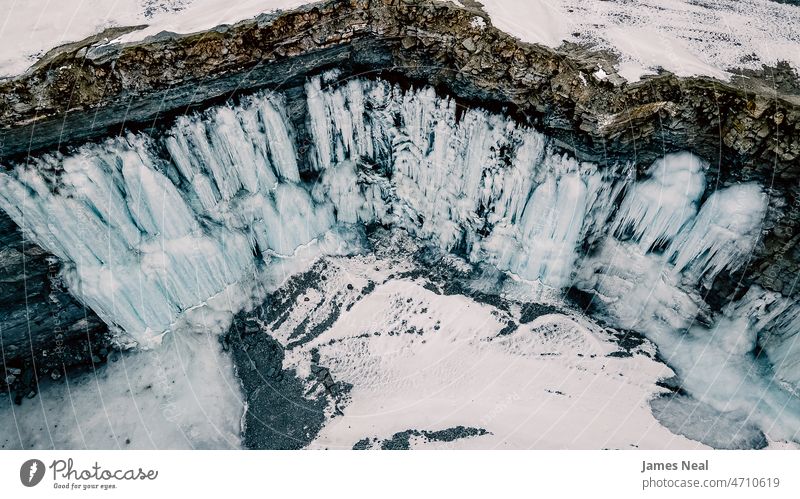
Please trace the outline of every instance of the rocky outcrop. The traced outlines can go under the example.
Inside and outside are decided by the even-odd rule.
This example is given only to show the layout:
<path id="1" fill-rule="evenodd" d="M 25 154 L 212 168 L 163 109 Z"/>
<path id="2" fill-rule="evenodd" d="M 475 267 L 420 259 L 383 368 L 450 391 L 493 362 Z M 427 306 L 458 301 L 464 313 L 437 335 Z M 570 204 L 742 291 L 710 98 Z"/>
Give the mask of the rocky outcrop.
<path id="1" fill-rule="evenodd" d="M 163 34 L 140 43 L 124 45 L 96 45 L 99 35 L 54 51 L 25 75 L 0 83 L 0 117 L 4 146 L 2 156 L 8 158 L 72 141 L 101 136 L 122 126 L 146 126 L 174 111 L 259 87 L 290 87 L 308 74 L 335 66 L 346 73 L 390 71 L 411 81 L 423 81 L 440 87 L 465 100 L 507 106 L 581 156 L 602 159 L 635 153 L 651 157 L 669 146 L 692 147 L 714 163 L 725 162 L 736 179 L 746 178 L 767 167 L 781 179 L 797 175 L 800 144 L 796 128 L 800 113 L 800 98 L 749 79 L 730 84 L 706 78 L 679 78 L 667 73 L 630 85 L 614 74 L 607 54 L 566 45 L 557 50 L 524 43 L 492 27 L 491 21 L 481 10 L 425 0 L 331 0 L 286 13 L 270 15 L 192 35 Z M 600 80 L 594 74 L 601 66 L 610 76 Z"/>
<path id="2" fill-rule="evenodd" d="M 0 389 L 5 392 L 10 389 L 18 403 L 23 397 L 35 394 L 40 378 L 58 379 L 68 370 L 76 366 L 88 366 L 105 362 L 110 353 L 107 327 L 93 312 L 76 301 L 61 284 L 59 278 L 60 264 L 40 248 L 26 240 L 8 217 L 0 212 L 0 349 L 3 359 L 3 368 Z"/>
<path id="3" fill-rule="evenodd" d="M 770 188 L 772 202 L 764 226 L 764 237 L 752 262 L 735 275 L 719 277 L 706 297 L 710 303 L 723 303 L 749 282 L 796 297 L 795 279 L 800 271 L 798 240 L 800 236 L 800 99 L 793 84 L 775 84 L 755 74 L 726 83 L 708 78 L 679 78 L 666 72 L 629 85 L 613 72 L 613 56 L 566 44 L 557 50 L 521 42 L 495 28 L 479 7 L 463 7 L 427 0 L 331 0 L 284 13 L 263 15 L 258 18 L 190 35 L 162 34 L 135 44 L 103 44 L 121 31 L 102 34 L 52 51 L 26 74 L 0 82 L 0 163 L 11 166 L 27 155 L 118 133 L 126 128 L 145 129 L 161 126 L 175 115 L 260 88 L 279 89 L 288 94 L 301 93 L 307 77 L 336 67 L 341 79 L 357 74 L 374 74 L 407 85 L 427 83 L 469 105 L 503 109 L 556 139 L 563 148 L 582 158 L 605 164 L 633 158 L 641 168 L 666 151 L 691 149 L 711 163 L 709 191 L 730 183 L 756 179 Z M 302 123 L 306 113 L 299 108 L 293 114 Z M 608 76 L 595 76 L 600 67 Z"/>

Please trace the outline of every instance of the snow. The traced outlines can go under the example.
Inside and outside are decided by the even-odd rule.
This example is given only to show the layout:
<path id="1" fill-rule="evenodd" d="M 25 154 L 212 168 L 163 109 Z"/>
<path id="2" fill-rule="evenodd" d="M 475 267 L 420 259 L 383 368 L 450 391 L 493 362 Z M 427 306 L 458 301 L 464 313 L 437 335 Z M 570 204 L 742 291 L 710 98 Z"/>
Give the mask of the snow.
<path id="1" fill-rule="evenodd" d="M 119 43 L 137 41 L 164 31 L 176 33 L 190 33 L 209 29 L 221 24 L 230 24 L 278 9 L 284 10 L 298 7 L 310 2 L 302 0 L 238 0 L 234 2 L 222 2 L 218 0 L 159 0 L 155 1 L 139 0 L 62 0 L 58 2 L 43 0 L 22 1 L 18 0 L 1 0 L 0 9 L 4 14 L 0 18 L 0 77 L 17 75 L 23 72 L 47 51 L 62 44 L 79 41 L 110 27 L 147 25 L 147 27 L 114 40 Z"/>
<path id="2" fill-rule="evenodd" d="M 314 342 L 335 378 L 355 385 L 344 416 L 328 424 L 311 447 L 349 448 L 363 436 L 386 437 L 409 428 L 444 429 L 461 425 L 484 428 L 492 434 L 456 444 L 476 448 L 629 448 L 633 445 L 662 448 L 695 446 L 690 442 L 670 434 L 654 420 L 646 404 L 655 389 L 654 380 L 665 374 L 663 367 L 642 356 L 630 361 L 613 361 L 604 356 L 614 348 L 563 316 L 544 317 L 506 339 L 488 342 L 501 328 L 486 309 L 460 297 L 440 297 L 418 286 L 397 282 L 378 288 L 372 298 L 361 303 L 327 333 Z M 398 325 L 384 322 L 397 315 L 396 304 L 411 298 L 414 304 L 435 310 L 420 338 L 385 336 Z M 384 335 L 363 340 L 352 340 L 367 324 L 369 331 L 382 331 Z M 441 332 L 432 331 L 430 321 L 441 321 Z M 331 339 L 344 340 L 335 347 L 323 347 Z"/>
<path id="3" fill-rule="evenodd" d="M 160 346 L 148 351 L 129 352 L 107 366 L 79 376 L 70 376 L 65 382 L 49 385 L 34 398 L 17 407 L 8 399 L 0 401 L 0 418 L 4 423 L 0 432 L 0 444 L 3 448 L 74 449 L 171 449 L 179 448 L 221 449 L 240 448 L 239 419 L 243 406 L 231 359 L 220 351 L 215 330 L 208 328 L 192 329 L 184 328 L 184 334 L 167 336 Z"/>
<path id="4" fill-rule="evenodd" d="M 629 81 L 637 81 L 644 75 L 654 73 L 657 68 L 664 68 L 680 76 L 706 75 L 721 79 L 727 79 L 726 67 L 720 67 L 720 62 L 700 59 L 700 54 L 694 53 L 686 41 L 679 37 L 674 36 L 672 30 L 658 31 L 654 33 L 651 25 L 643 28 L 626 26 L 610 28 L 602 33 L 604 40 L 617 53 L 622 54 L 622 60 L 617 69 L 619 75 Z M 731 62 L 731 68 L 740 66 L 740 62 Z"/>
<path id="5" fill-rule="evenodd" d="M 527 0 L 517 1 L 488 0 L 480 2 L 489 15 L 494 26 L 527 42 L 537 43 L 552 47 L 560 46 L 562 41 L 570 38 L 570 34 L 578 29 L 577 20 L 565 14 L 562 2 L 549 0 Z"/>
<path id="6" fill-rule="evenodd" d="M 773 66 L 780 61 L 788 61 L 796 70 L 800 68 L 800 34 L 795 28 L 800 22 L 800 7 L 767 0 L 634 0 L 585 1 L 581 0 L 482 0 L 483 5 L 494 25 L 524 41 L 557 47 L 564 41 L 589 44 L 598 49 L 609 49 L 619 56 L 618 73 L 628 81 L 636 81 L 661 67 L 679 76 L 705 75 L 723 79 L 729 79 L 735 68 L 761 69 L 762 63 Z"/>
<path id="7" fill-rule="evenodd" d="M 767 0 L 635 0 L 586 1 L 578 0 L 483 0 L 483 5 L 493 25 L 525 41 L 557 48 L 564 41 L 589 44 L 599 49 L 610 49 L 619 55 L 618 73 L 629 81 L 635 81 L 661 67 L 680 76 L 706 75 L 727 80 L 733 68 L 761 69 L 762 64 L 773 65 L 783 60 L 800 69 L 800 35 L 795 28 L 800 22 L 800 7 Z M 310 2 L 299 0 L 242 0 L 235 2 L 216 0 L 114 0 L 63 0 L 59 2 L 1 0 L 4 16 L 0 18 L 0 77 L 19 75 L 50 49 L 65 43 L 78 41 L 113 26 L 148 26 L 111 41 L 117 43 L 137 41 L 161 32 L 192 33 L 254 17 L 261 13 L 295 8 Z M 476 16 L 472 24 L 480 28 L 485 21 Z"/>

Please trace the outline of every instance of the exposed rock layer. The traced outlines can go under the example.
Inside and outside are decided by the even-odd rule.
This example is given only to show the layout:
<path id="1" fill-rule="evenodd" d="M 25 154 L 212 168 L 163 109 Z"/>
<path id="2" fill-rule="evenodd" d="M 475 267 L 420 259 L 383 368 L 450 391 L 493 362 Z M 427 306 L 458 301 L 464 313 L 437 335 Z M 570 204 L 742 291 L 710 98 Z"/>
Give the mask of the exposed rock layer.
<path id="1" fill-rule="evenodd" d="M 151 123 L 163 113 L 257 87 L 290 87 L 309 73 L 335 66 L 347 72 L 391 70 L 410 79 L 436 84 L 464 99 L 509 106 L 580 155 L 600 159 L 632 154 L 659 155 L 665 146 L 693 147 L 706 157 L 736 166 L 736 177 L 744 178 L 765 167 L 783 179 L 797 174 L 800 139 L 795 130 L 800 113 L 800 97 L 772 91 L 752 79 L 730 84 L 706 78 L 678 78 L 667 73 L 633 84 L 623 84 L 614 74 L 602 81 L 592 76 L 600 64 L 608 68 L 605 55 L 566 45 L 558 51 L 522 42 L 490 26 L 482 27 L 472 20 L 482 12 L 429 1 L 369 0 L 335 0 L 279 15 L 270 15 L 192 35 L 162 35 L 138 44 L 94 46 L 96 36 L 51 54 L 27 74 L 0 84 L 0 125 L 4 132 L 4 157 L 12 157 L 70 140 L 101 136 L 119 126 Z"/>
<path id="2" fill-rule="evenodd" d="M 37 391 L 38 377 L 60 378 L 66 369 L 96 363 L 104 363 L 112 352 L 108 346 L 107 327 L 93 312 L 76 301 L 59 282 L 60 264 L 38 247 L 25 239 L 5 213 L 0 213 L 0 350 L 2 354 L 4 371 L 0 371 L 0 389 L 9 390 L 17 401 Z"/>

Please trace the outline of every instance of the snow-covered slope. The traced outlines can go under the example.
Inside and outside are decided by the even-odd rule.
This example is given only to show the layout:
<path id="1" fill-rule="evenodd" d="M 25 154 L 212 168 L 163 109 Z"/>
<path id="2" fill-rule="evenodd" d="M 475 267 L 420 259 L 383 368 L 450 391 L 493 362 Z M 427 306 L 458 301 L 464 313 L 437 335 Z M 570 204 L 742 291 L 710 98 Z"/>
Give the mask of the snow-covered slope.
<path id="1" fill-rule="evenodd" d="M 326 423 L 309 448 L 351 448 L 366 437 L 372 446 L 406 430 L 440 431 L 461 426 L 486 431 L 482 435 L 446 442 L 412 439 L 412 447 L 521 448 L 694 448 L 702 445 L 668 431 L 650 414 L 649 401 L 668 390 L 655 384 L 673 373 L 667 366 L 653 359 L 654 347 L 644 344 L 625 354 L 607 331 L 583 319 L 555 313 L 531 319 L 506 335 L 498 336 L 512 320 L 520 320 L 519 306 L 505 311 L 462 295 L 445 295 L 432 291 L 423 278 L 394 278 L 394 274 L 419 270 L 405 254 L 389 258 L 369 254 L 348 258 L 325 258 L 323 270 L 315 275 L 315 288 L 298 291 L 281 323 L 265 325 L 263 333 L 277 338 L 287 350 L 284 369 L 296 371 L 309 393 L 322 390 L 311 371 L 311 363 L 325 365 L 336 383 L 350 385 L 346 398 L 328 406 Z M 246 398 L 257 394 L 240 394 L 228 356 L 220 353 L 216 335 L 208 331 L 183 330 L 181 335 L 170 335 L 160 348 L 123 356 L 114 364 L 50 388 L 20 407 L 0 403 L 0 448 L 234 448 L 240 445 L 239 422 L 248 420 Z M 334 312 L 339 319 L 320 328 Z"/>
<path id="2" fill-rule="evenodd" d="M 79 41 L 110 27 L 147 25 L 148 26 L 116 41 L 137 41 L 164 31 L 179 33 L 190 33 L 209 29 L 217 25 L 230 24 L 278 9 L 291 9 L 310 2 L 303 0 L 240 0 L 233 2 L 214 0 L 66 0 L 55 2 L 44 0 L 1 0 L 0 5 L 0 77 L 11 76 L 22 73 L 48 50 L 63 44 Z"/>
<path id="3" fill-rule="evenodd" d="M 99 367 L 90 373 L 64 378 L 57 384 L 48 385 L 42 380 L 42 391 L 34 398 L 16 407 L 8 398 L 0 401 L 0 449 L 181 449 L 186 448 L 209 449 L 240 448 L 239 419 L 243 408 L 242 396 L 235 378 L 231 359 L 220 351 L 216 335 L 204 327 L 193 331 L 187 327 L 183 335 L 169 336 L 159 349 L 115 355 L 107 366 Z"/>
<path id="4" fill-rule="evenodd" d="M 779 447 L 784 444 L 768 441 L 758 427 L 737 413 L 724 413 L 688 396 L 674 394 L 673 371 L 656 357 L 656 347 L 637 334 L 601 326 L 571 307 L 531 303 L 530 289 L 487 266 L 474 266 L 456 256 L 429 253 L 421 242 L 400 231 L 379 230 L 370 236 L 369 251 L 349 256 L 324 257 L 307 270 L 283 283 L 258 309 L 244 314 L 250 334 L 268 335 L 279 343 L 284 353 L 279 375 L 266 369 L 256 374 L 259 388 L 240 394 L 233 376 L 229 355 L 220 353 L 215 329 L 185 325 L 158 348 L 127 355 L 106 367 L 45 389 L 36 400 L 18 406 L 0 404 L 0 419 L 14 423 L 0 427 L 0 446 L 7 448 L 202 448 L 239 447 L 240 423 L 247 440 L 312 448 L 487 448 L 491 449 L 564 448 L 703 448 L 705 444 L 724 448 Z M 287 406 L 264 400 L 265 391 L 285 398 L 279 379 L 298 379 L 299 391 Z M 306 411 L 318 412 L 323 400 L 322 427 L 307 435 L 304 425 Z M 253 347 L 236 367 L 240 372 L 263 362 L 261 350 Z M 282 415 L 289 429 L 273 426 Z"/>
<path id="5" fill-rule="evenodd" d="M 778 61 L 787 61 L 796 69 L 800 68 L 800 31 L 796 28 L 800 23 L 800 7 L 767 0 L 613 0 L 595 1 L 573 0 L 481 0 L 495 26 L 526 41 L 556 46 L 564 40 L 591 44 L 598 48 L 611 50 L 620 56 L 618 73 L 631 82 L 661 67 L 680 76 L 705 75 L 726 79 L 734 68 L 761 69 L 762 64 L 774 66 Z"/>
<path id="6" fill-rule="evenodd" d="M 626 352 L 608 331 L 572 312 L 525 313 L 522 303 L 499 301 L 492 304 L 439 288 L 453 282 L 454 276 L 431 280 L 409 256 L 407 236 L 399 233 L 381 243 L 389 248 L 374 254 L 328 260 L 320 290 L 298 293 L 288 317 L 278 325 L 264 324 L 266 330 L 289 348 L 284 365 L 304 377 L 311 377 L 311 363 L 326 367 L 336 382 L 351 386 L 327 423 L 309 447 L 319 448 L 390 447 L 394 436 L 411 431 L 410 448 L 694 448 L 703 446 L 668 431 L 651 415 L 649 400 L 668 391 L 655 383 L 673 374 L 666 366 L 654 359 L 655 348 L 646 342 Z M 327 301 L 344 301 L 336 320 L 316 336 L 297 336 L 327 318 Z M 421 437 L 415 432 L 434 432 L 462 427 L 475 429 L 474 435 L 446 441 Z M 438 267 L 470 268 L 456 258 L 443 258 Z M 355 301 L 342 292 L 352 287 Z"/>
<path id="7" fill-rule="evenodd" d="M 682 76 L 705 75 L 726 79 L 734 68 L 760 69 L 763 64 L 774 65 L 779 61 L 786 61 L 800 69 L 800 7 L 767 0 L 616 0 L 594 1 L 568 0 L 482 0 L 482 4 L 495 26 L 525 41 L 556 47 L 566 40 L 611 50 L 619 55 L 618 72 L 627 79 L 634 81 L 660 67 Z M 247 0 L 232 2 L 217 0 L 65 0 L 55 3 L 44 0 L 2 0 L 0 13 L 0 77 L 21 74 L 49 49 L 61 44 L 80 40 L 112 26 L 148 25 L 115 41 L 136 41 L 163 31 L 189 33 L 254 17 L 260 13 L 291 9 L 310 2 L 302 0 Z"/>

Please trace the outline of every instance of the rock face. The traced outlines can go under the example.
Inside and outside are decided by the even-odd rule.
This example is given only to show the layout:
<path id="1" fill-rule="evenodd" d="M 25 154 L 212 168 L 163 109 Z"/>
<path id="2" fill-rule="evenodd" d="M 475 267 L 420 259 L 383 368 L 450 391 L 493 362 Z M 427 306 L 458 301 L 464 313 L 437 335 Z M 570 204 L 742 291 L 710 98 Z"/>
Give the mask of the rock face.
<path id="1" fill-rule="evenodd" d="M 0 346 L 2 350 L 5 370 L 0 381 L 0 388 L 13 390 L 16 400 L 36 392 L 37 378 L 46 377 L 59 378 L 65 370 L 75 366 L 104 362 L 108 354 L 107 328 L 93 312 L 79 303 L 61 287 L 58 278 L 60 264 L 38 247 L 25 240 L 20 232 L 5 214 L 0 214 Z"/>
<path id="2" fill-rule="evenodd" d="M 23 76 L 0 82 L 0 164 L 17 164 L 25 155 L 114 134 L 125 128 L 149 128 L 168 121 L 177 114 L 259 88 L 270 88 L 301 95 L 306 77 L 335 68 L 342 79 L 355 74 L 374 74 L 407 85 L 425 82 L 460 99 L 466 105 L 503 109 L 551 136 L 574 155 L 602 163 L 634 159 L 642 168 L 667 151 L 690 149 L 710 162 L 709 191 L 724 185 L 756 179 L 771 187 L 771 204 L 764 223 L 764 236 L 751 263 L 734 276 L 719 276 L 707 298 L 710 303 L 728 301 L 743 281 L 796 297 L 795 277 L 800 269 L 798 247 L 800 216 L 800 98 L 789 84 L 772 87 L 755 77 L 726 83 L 706 78 L 679 78 L 666 73 L 629 85 L 612 72 L 609 56 L 572 45 L 557 50 L 524 43 L 492 27 L 491 21 L 480 9 L 424 0 L 332 0 L 191 35 L 163 34 L 136 44 L 97 46 L 103 34 L 53 51 Z M 20 318 L 21 291 L 15 290 L 3 311 Z M 83 311 L 75 302 L 57 307 L 70 318 Z M 19 260 L 3 257 L 11 274 L 20 275 Z M 305 109 L 296 109 L 297 130 L 304 130 Z M 45 337 L 53 328 L 43 323 L 33 337 Z M 600 80 L 593 75 L 600 66 L 609 76 Z M 45 255 L 39 255 L 40 275 L 44 275 Z M 92 331 L 99 321 L 87 312 Z M 297 98 L 289 106 L 303 106 L 304 98 Z M 16 243 L 3 240 L 4 253 Z M 4 225 L 3 238 L 16 234 Z"/>

